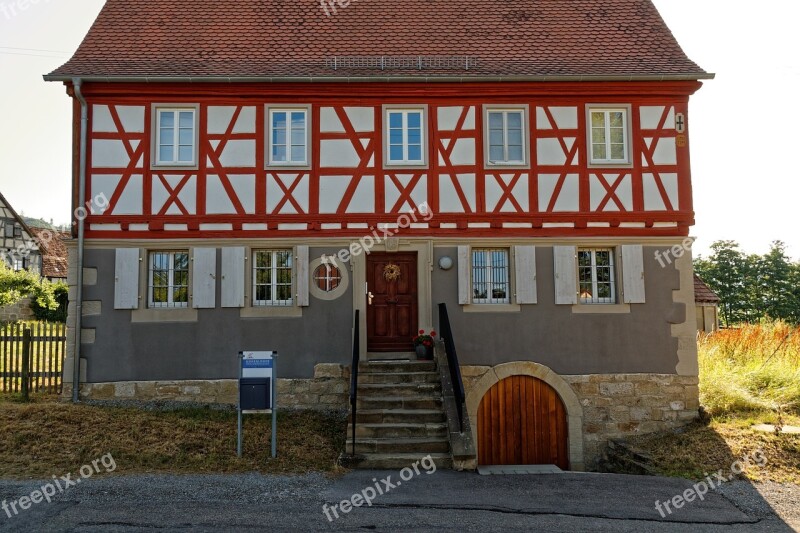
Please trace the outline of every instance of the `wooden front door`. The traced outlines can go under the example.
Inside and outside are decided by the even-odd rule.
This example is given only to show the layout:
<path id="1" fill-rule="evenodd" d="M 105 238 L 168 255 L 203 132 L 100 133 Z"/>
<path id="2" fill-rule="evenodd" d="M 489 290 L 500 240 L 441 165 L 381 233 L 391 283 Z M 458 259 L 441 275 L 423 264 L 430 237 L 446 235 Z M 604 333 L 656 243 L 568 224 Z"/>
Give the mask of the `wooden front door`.
<path id="1" fill-rule="evenodd" d="M 367 258 L 367 288 L 368 292 L 367 331 L 367 350 L 373 352 L 406 352 L 414 350 L 412 338 L 417 332 L 418 320 L 417 276 L 417 253 L 371 253 Z"/>
<path id="2" fill-rule="evenodd" d="M 531 376 L 511 376 L 495 384 L 486 394 L 481 401 L 478 412 L 478 460 L 480 465 L 522 465 L 553 464 L 565 470 L 569 468 L 568 447 L 568 430 L 566 412 L 562 401 L 554 389 L 544 382 Z"/>

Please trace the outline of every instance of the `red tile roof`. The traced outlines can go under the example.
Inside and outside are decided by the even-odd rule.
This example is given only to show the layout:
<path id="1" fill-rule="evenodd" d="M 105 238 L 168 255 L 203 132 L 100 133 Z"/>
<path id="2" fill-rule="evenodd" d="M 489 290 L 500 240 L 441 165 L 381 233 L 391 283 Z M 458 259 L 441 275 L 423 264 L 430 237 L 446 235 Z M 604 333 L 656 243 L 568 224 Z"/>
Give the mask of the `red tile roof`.
<path id="1" fill-rule="evenodd" d="M 697 274 L 694 274 L 695 303 L 718 303 L 720 299 L 702 280 Z"/>
<path id="2" fill-rule="evenodd" d="M 31 228 L 31 232 L 37 239 L 42 257 L 42 269 L 41 276 L 49 278 L 67 278 L 68 266 L 68 252 L 64 241 L 71 238 L 69 234 L 43 228 Z"/>
<path id="3" fill-rule="evenodd" d="M 331 16 L 327 16 L 319 0 L 108 0 L 74 57 L 46 78 L 63 80 L 74 75 L 89 78 L 225 78 L 344 77 L 479 78 L 492 77 L 622 79 L 697 79 L 711 77 L 686 56 L 650 0 L 351 0 L 345 8 L 346 0 L 322 0 Z M 469 69 L 452 65 L 418 67 L 416 57 L 468 57 L 474 62 Z M 333 68 L 333 57 L 373 58 L 379 64 L 369 68 L 341 67 L 341 58 Z M 381 56 L 410 60 L 406 68 L 379 68 Z"/>

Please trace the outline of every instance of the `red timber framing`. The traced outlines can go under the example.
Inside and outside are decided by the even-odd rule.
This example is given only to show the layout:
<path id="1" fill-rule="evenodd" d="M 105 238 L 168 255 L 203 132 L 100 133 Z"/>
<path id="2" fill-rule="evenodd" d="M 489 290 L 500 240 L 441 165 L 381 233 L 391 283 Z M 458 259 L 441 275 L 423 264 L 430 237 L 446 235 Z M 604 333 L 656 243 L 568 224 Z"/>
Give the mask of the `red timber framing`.
<path id="1" fill-rule="evenodd" d="M 689 161 L 688 127 L 680 134 L 676 128 L 677 115 L 688 125 L 688 99 L 701 85 L 699 81 L 678 82 L 639 82 L 420 84 L 163 84 L 94 83 L 83 87 L 91 109 L 86 198 L 107 189 L 110 206 L 87 219 L 87 238 L 237 238 L 361 236 L 367 227 L 396 223 L 399 215 L 426 201 L 434 218 L 401 231 L 403 235 L 496 237 L 601 236 L 685 236 L 694 222 Z M 185 169 L 154 169 L 151 164 L 153 107 L 166 101 L 198 106 L 198 166 Z M 384 104 L 423 106 L 427 108 L 427 168 L 383 168 Z M 274 169 L 266 166 L 267 105 L 309 106 L 310 156 L 308 168 Z M 484 108 L 490 106 L 527 106 L 526 142 L 529 146 L 529 163 L 520 168 L 487 168 L 484 162 Z M 586 106 L 598 103 L 630 108 L 629 166 L 595 168 L 588 164 Z M 326 162 L 321 154 L 326 141 L 353 156 L 342 165 L 336 157 Z M 337 126 L 323 131 L 322 122 L 336 116 Z M 118 159 L 109 164 L 109 157 L 97 152 L 110 149 Z M 353 109 L 363 111 L 354 121 Z"/>

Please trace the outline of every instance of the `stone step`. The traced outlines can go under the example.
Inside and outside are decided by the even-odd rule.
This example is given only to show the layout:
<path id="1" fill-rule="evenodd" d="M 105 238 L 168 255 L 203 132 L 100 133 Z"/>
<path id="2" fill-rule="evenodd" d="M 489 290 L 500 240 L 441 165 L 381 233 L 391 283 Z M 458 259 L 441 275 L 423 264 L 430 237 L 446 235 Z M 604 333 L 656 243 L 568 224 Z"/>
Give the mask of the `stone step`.
<path id="1" fill-rule="evenodd" d="M 435 383 L 401 383 L 359 384 L 358 389 L 358 393 L 360 397 L 377 396 L 383 397 L 388 396 L 398 396 L 407 397 L 411 396 L 418 397 L 441 397 L 441 384 L 437 382 Z"/>
<path id="2" fill-rule="evenodd" d="M 371 371 L 359 374 L 359 385 L 364 384 L 391 384 L 414 383 L 438 383 L 440 379 L 438 373 L 434 372 L 406 372 L 402 373 L 388 372 L 377 372 Z"/>
<path id="3" fill-rule="evenodd" d="M 448 425 L 444 423 L 415 424 L 413 423 L 383 423 L 381 424 L 356 424 L 356 438 L 379 438 L 383 439 L 404 438 L 448 438 Z M 348 424 L 348 431 L 347 435 L 352 435 L 352 426 Z"/>
<path id="4" fill-rule="evenodd" d="M 426 469 L 421 465 L 421 461 L 425 458 L 429 456 L 438 469 L 447 469 L 452 468 L 452 459 L 448 453 L 407 453 L 367 454 L 362 456 L 358 456 L 350 463 L 357 468 L 364 469 L 389 470 L 396 470 L 398 471 L 407 467 L 413 469 L 414 463 L 419 463 L 418 468 L 421 476 L 427 475 Z M 392 476 L 392 481 L 396 486 L 403 482 L 398 474 Z M 430 469 L 428 471 L 432 472 L 434 470 Z M 415 477 L 418 475 L 414 472 Z"/>
<path id="5" fill-rule="evenodd" d="M 440 397 L 422 396 L 381 396 L 373 395 L 365 396 L 359 395 L 357 405 L 359 410 L 386 410 L 403 409 L 407 410 L 422 409 L 442 409 L 442 400 Z"/>
<path id="6" fill-rule="evenodd" d="M 377 453 L 381 454 L 402 453 L 449 453 L 450 448 L 449 441 L 444 438 L 412 438 L 378 439 L 360 438 L 356 437 L 356 453 L 363 454 Z M 346 445 L 346 453 L 352 454 L 352 440 L 349 436 Z"/>
<path id="7" fill-rule="evenodd" d="M 393 373 L 402 372 L 432 372 L 437 370 L 433 361 L 371 361 L 369 362 L 361 362 L 359 365 L 359 372 L 389 372 Z"/>
<path id="8" fill-rule="evenodd" d="M 416 424 L 435 423 L 444 423 L 447 421 L 445 413 L 440 409 L 365 409 L 357 411 L 357 424 L 403 423 L 412 423 Z"/>

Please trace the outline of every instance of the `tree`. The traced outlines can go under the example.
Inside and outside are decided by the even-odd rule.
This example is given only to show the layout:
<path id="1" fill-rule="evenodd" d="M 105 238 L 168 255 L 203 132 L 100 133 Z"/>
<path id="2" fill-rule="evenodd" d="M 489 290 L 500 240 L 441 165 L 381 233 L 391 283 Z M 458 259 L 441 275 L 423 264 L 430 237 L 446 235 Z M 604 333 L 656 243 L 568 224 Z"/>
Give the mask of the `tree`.
<path id="1" fill-rule="evenodd" d="M 43 309 L 56 310 L 59 306 L 55 293 L 55 284 L 41 278 L 33 272 L 28 270 L 15 271 L 8 267 L 4 261 L 0 261 L 0 306 L 12 305 L 30 295 L 35 305 Z"/>

